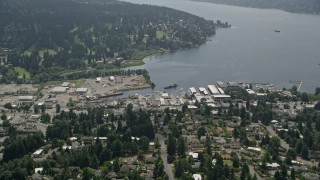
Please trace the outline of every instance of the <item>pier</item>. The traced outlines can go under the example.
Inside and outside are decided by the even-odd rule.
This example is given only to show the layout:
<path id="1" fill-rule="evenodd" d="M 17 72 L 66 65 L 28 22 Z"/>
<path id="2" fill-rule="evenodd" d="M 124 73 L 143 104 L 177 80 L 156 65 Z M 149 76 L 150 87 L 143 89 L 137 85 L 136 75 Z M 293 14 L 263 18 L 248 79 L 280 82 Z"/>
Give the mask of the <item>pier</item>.
<path id="1" fill-rule="evenodd" d="M 292 84 L 297 85 L 297 91 L 300 91 L 300 89 L 302 85 L 302 81 L 298 81 L 290 80 L 289 83 Z"/>

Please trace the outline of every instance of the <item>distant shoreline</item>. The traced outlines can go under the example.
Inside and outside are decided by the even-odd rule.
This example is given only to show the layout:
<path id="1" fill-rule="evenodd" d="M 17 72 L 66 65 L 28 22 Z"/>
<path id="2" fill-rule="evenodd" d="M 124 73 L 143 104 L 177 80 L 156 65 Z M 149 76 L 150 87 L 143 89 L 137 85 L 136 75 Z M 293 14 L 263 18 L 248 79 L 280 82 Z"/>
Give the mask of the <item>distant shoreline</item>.
<path id="1" fill-rule="evenodd" d="M 225 1 L 223 2 L 217 2 L 217 0 L 188 0 L 190 1 L 199 2 L 203 2 L 222 5 L 227 5 L 241 7 L 251 8 L 262 9 L 272 9 L 284 11 L 290 13 L 300 14 L 313 15 L 320 15 L 320 10 L 317 12 L 313 12 L 302 10 L 300 11 L 287 9 L 279 7 L 264 7 L 260 5 L 248 5 L 244 2 L 233 3 L 231 2 L 229 3 Z"/>

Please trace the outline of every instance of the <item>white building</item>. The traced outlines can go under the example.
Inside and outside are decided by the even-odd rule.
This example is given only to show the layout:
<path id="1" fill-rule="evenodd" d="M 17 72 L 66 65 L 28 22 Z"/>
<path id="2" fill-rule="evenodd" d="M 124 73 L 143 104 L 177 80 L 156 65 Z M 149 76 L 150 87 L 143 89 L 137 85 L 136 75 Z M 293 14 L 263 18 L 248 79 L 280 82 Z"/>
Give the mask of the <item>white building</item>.
<path id="1" fill-rule="evenodd" d="M 67 87 L 54 87 L 51 92 L 57 94 L 65 93 L 67 91 Z"/>
<path id="2" fill-rule="evenodd" d="M 202 180 L 202 178 L 200 174 L 193 174 L 193 176 L 194 180 Z"/>

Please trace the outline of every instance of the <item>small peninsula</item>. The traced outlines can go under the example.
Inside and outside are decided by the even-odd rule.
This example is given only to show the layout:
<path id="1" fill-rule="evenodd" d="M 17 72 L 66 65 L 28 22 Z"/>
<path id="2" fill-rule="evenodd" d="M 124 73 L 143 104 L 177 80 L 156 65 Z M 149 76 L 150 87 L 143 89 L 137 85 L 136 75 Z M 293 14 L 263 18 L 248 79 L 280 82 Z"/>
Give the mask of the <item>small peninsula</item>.
<path id="1" fill-rule="evenodd" d="M 164 52 L 172 52 L 181 49 L 196 47 L 206 42 L 207 38 L 215 34 L 217 28 L 227 28 L 231 26 L 227 23 L 209 20 L 187 13 L 169 8 L 146 5 L 140 5 L 112 0 L 93 0 L 89 1 L 75 0 L 27 0 L 23 1 L 15 0 L 5 0 L 0 2 L 0 31 L 1 83 L 41 83 L 51 81 L 59 81 L 122 74 L 121 68 L 143 64 L 142 59 L 147 56 Z"/>

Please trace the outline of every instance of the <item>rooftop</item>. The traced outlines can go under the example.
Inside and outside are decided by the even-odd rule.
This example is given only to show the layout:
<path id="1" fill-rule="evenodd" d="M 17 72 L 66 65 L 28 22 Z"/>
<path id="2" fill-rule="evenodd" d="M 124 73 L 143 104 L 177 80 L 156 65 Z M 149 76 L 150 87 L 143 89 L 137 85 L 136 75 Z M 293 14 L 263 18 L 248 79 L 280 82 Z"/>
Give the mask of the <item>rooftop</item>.
<path id="1" fill-rule="evenodd" d="M 62 93 L 66 91 L 67 89 L 67 87 L 54 87 L 52 90 L 53 93 Z"/>

